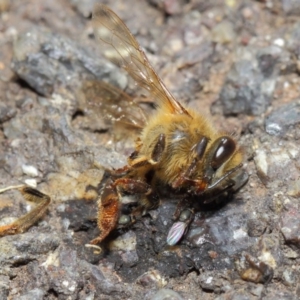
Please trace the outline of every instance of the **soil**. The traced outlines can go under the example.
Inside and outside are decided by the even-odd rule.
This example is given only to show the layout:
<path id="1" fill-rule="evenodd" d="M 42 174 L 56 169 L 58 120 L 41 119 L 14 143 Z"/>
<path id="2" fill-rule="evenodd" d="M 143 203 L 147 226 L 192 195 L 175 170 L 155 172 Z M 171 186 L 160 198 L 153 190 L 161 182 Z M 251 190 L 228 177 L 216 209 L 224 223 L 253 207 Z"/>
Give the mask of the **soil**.
<path id="1" fill-rule="evenodd" d="M 102 103 L 92 106 L 82 100 L 82 85 L 89 80 L 103 81 L 124 91 L 139 102 L 147 113 L 154 113 L 155 100 L 133 82 L 126 73 L 105 58 L 101 44 L 95 39 L 91 22 L 94 0 L 23 0 L 0 0 L 0 188 L 26 183 L 49 195 L 52 201 L 45 215 L 25 233 L 0 237 L 0 299 L 191 299 L 300 299 L 300 293 L 300 153 L 299 149 L 300 127 L 299 67 L 300 55 L 300 0 L 241 1 L 127 0 L 103 1 L 124 20 L 141 45 L 154 68 L 176 99 L 199 111 L 213 122 L 216 128 L 234 135 L 244 151 L 244 167 L 249 175 L 248 183 L 225 201 L 197 212 L 188 232 L 176 247 L 166 245 L 166 238 L 178 200 L 167 188 L 161 197 L 161 205 L 128 228 L 114 231 L 100 248 L 88 246 L 89 242 L 99 234 L 96 223 L 97 211 L 97 198 L 110 170 L 122 167 L 133 149 L 137 131 L 119 129 L 106 117 L 112 112 Z M 0 194 L 0 225 L 7 224 L 31 210 L 34 205 L 25 201 L 16 189 Z M 122 103 L 125 114 L 128 108 Z"/>

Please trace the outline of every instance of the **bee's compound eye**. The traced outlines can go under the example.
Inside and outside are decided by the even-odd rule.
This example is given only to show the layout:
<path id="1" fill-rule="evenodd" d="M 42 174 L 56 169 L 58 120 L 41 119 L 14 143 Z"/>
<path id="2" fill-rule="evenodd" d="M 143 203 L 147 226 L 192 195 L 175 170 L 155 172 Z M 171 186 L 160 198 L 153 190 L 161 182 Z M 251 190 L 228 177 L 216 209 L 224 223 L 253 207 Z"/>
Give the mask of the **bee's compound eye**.
<path id="1" fill-rule="evenodd" d="M 187 226 L 188 225 L 184 222 L 179 221 L 174 223 L 169 231 L 167 238 L 167 243 L 168 245 L 173 246 L 177 244 L 184 234 Z"/>
<path id="2" fill-rule="evenodd" d="M 131 221 L 131 217 L 128 215 L 121 215 L 119 219 L 118 220 L 118 224 L 121 225 L 126 225 L 130 223 Z"/>
<path id="3" fill-rule="evenodd" d="M 188 210 L 183 210 L 180 214 L 179 219 L 180 221 L 184 222 L 190 219 L 191 217 L 191 211 L 187 209 Z"/>
<path id="4" fill-rule="evenodd" d="M 220 139 L 219 137 L 219 142 L 214 154 L 213 159 L 212 157 L 211 165 L 213 169 L 217 169 L 232 156 L 235 151 L 236 147 L 236 144 L 234 140 L 229 137 L 221 137 Z"/>

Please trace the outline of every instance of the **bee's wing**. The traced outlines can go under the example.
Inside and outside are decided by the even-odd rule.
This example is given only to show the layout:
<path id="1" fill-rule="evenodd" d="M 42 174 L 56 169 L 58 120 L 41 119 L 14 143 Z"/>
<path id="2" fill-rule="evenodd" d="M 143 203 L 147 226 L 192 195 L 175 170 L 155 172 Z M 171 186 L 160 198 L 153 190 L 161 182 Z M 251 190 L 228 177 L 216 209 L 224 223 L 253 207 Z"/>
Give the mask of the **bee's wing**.
<path id="1" fill-rule="evenodd" d="M 90 80 L 83 82 L 81 89 L 81 96 L 83 97 L 84 105 L 89 108 L 93 109 L 97 114 L 102 116 L 105 120 L 110 120 L 114 123 L 121 123 L 128 126 L 133 127 L 140 129 L 144 127 L 146 122 L 146 118 L 142 110 L 136 102 L 127 94 L 121 90 L 116 87 L 102 81 Z"/>
<path id="2" fill-rule="evenodd" d="M 167 89 L 150 64 L 145 54 L 136 40 L 122 20 L 111 10 L 103 4 L 96 4 L 94 8 L 93 17 L 94 32 L 97 38 L 110 46 L 109 51 L 105 53 L 110 60 L 124 68 L 135 81 L 142 87 L 149 91 L 156 101 L 159 106 L 174 114 L 189 114 L 180 103 L 176 101 L 172 95 Z"/>

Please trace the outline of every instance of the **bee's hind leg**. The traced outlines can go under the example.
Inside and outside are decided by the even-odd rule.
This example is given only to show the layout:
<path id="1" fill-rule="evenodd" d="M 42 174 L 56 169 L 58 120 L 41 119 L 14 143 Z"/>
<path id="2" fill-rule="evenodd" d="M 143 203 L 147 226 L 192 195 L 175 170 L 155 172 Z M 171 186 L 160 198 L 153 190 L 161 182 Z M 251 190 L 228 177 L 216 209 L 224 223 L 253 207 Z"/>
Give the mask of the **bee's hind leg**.
<path id="1" fill-rule="evenodd" d="M 96 238 L 91 241 L 90 243 L 95 245 L 100 243 L 116 226 L 119 214 L 120 204 L 119 197 L 117 192 L 113 185 L 112 180 L 109 180 L 106 184 L 101 195 L 98 200 L 98 210 L 97 221 L 98 227 L 100 231 L 100 235 Z"/>
<path id="2" fill-rule="evenodd" d="M 143 156 L 139 156 L 140 143 L 138 149 L 128 158 L 128 165 L 111 173 L 116 176 L 125 176 L 108 182 L 107 181 L 102 194 L 98 201 L 98 226 L 101 232 L 98 237 L 91 241 L 91 244 L 97 244 L 104 240 L 104 239 L 117 225 L 122 226 L 127 226 L 135 222 L 136 219 L 144 215 L 149 210 L 157 208 L 159 203 L 158 193 L 154 192 L 150 184 L 143 180 L 125 177 L 133 171 L 138 169 L 147 168 L 156 164 L 161 160 L 164 153 L 165 152 L 166 140 L 165 134 L 159 134 L 153 145 L 152 151 L 150 157 Z M 120 200 L 123 193 L 133 195 L 140 195 L 142 198 L 138 202 L 137 207 L 133 209 L 129 215 L 120 215 L 121 202 Z"/>
<path id="3" fill-rule="evenodd" d="M 110 180 L 105 186 L 102 194 L 98 201 L 98 226 L 101 232 L 98 237 L 91 241 L 91 244 L 97 244 L 103 241 L 106 236 L 115 228 L 119 225 L 122 226 L 127 226 L 135 222 L 135 220 L 144 214 L 149 210 L 158 206 L 159 200 L 157 194 L 153 192 L 150 185 L 143 181 L 130 178 L 119 178 L 114 181 Z M 142 195 L 143 199 L 138 201 L 138 206 L 128 215 L 120 215 L 121 202 L 120 200 L 123 193 L 134 195 Z"/>
<path id="4" fill-rule="evenodd" d="M 130 214 L 131 222 L 134 222 L 135 219 L 145 214 L 149 210 L 157 208 L 159 203 L 159 198 L 157 194 L 153 190 L 151 186 L 147 182 L 130 178 L 121 178 L 116 180 L 114 184 L 119 194 L 127 193 L 133 195 L 140 195 L 142 198 L 138 200 L 138 205 Z"/>

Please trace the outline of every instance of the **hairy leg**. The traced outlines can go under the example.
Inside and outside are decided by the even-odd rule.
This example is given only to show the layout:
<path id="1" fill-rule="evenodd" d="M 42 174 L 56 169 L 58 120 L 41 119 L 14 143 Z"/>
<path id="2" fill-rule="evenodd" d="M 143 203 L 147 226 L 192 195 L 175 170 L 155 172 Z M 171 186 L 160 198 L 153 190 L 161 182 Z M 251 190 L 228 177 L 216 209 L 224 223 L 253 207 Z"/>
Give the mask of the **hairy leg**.
<path id="1" fill-rule="evenodd" d="M 117 227 L 117 225 L 128 225 L 132 223 L 146 212 L 158 206 L 159 198 L 152 190 L 151 186 L 145 182 L 130 178 L 119 178 L 114 181 L 110 180 L 105 186 L 103 191 L 98 201 L 98 226 L 100 230 L 100 235 L 91 241 L 91 244 L 97 244 L 103 241 L 113 229 Z M 120 217 L 121 198 L 123 193 L 140 195 L 142 199 L 138 201 L 138 205 L 128 216 L 122 215 Z"/>

